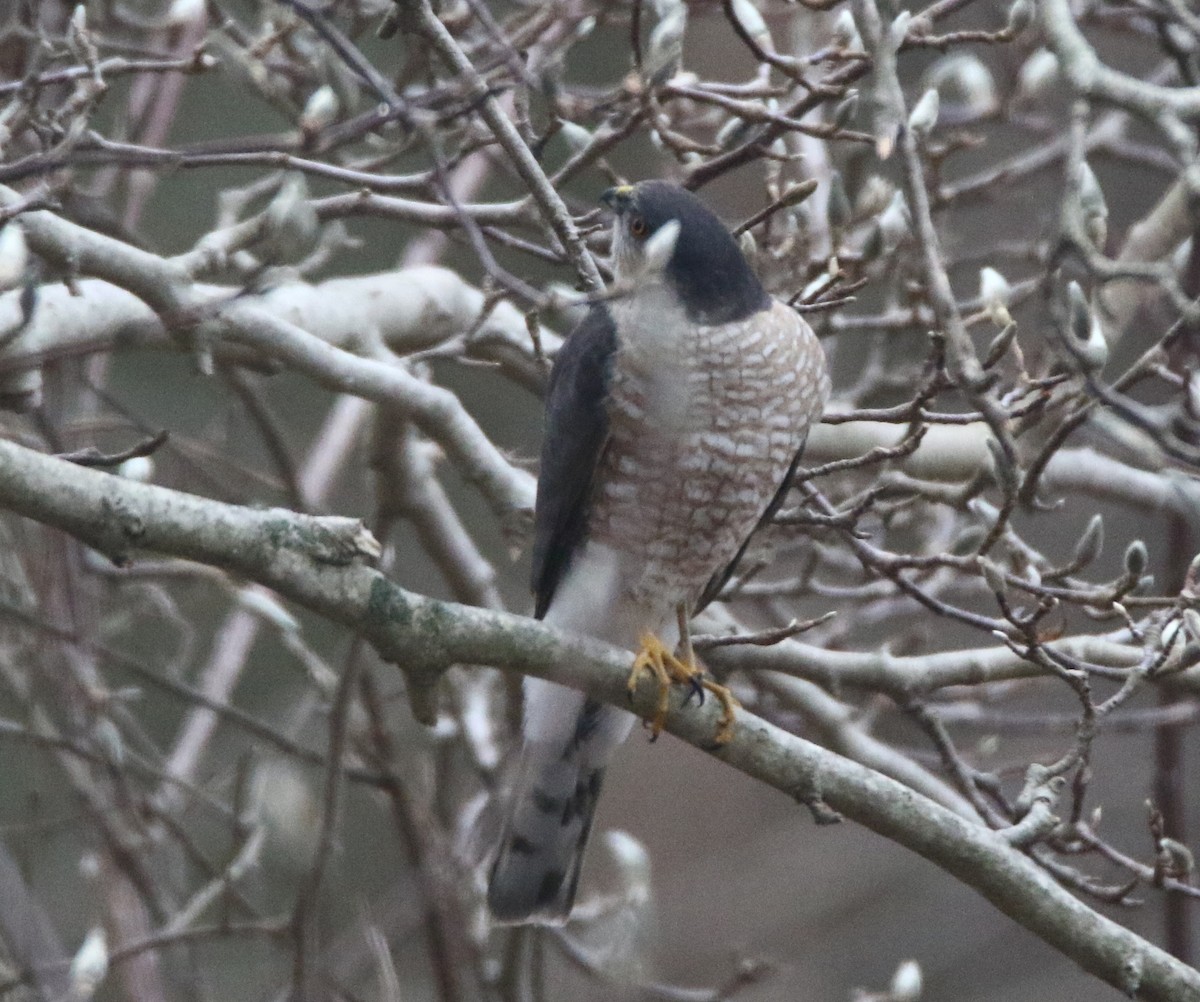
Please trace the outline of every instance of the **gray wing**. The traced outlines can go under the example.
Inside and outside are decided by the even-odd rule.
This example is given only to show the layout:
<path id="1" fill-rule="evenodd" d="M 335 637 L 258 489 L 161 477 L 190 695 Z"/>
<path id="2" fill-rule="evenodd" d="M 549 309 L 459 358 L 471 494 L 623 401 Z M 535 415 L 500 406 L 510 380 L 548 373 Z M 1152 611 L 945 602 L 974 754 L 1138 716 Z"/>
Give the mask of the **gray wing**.
<path id="1" fill-rule="evenodd" d="M 606 762 L 629 728 L 624 713 L 547 682 L 529 677 L 525 683 L 525 721 L 521 766 L 489 882 L 488 903 L 494 919 L 509 923 L 533 921 L 562 923 L 570 911 Z M 559 350 L 551 375 L 546 402 L 546 424 L 537 494 L 532 576 L 536 617 L 545 618 L 559 584 L 584 543 L 597 470 L 608 438 L 609 424 L 606 403 L 616 342 L 615 327 L 606 306 L 595 305 Z M 556 732 L 554 739 L 530 737 L 536 730 Z"/>
<path id="2" fill-rule="evenodd" d="M 552 370 L 546 402 L 546 426 L 537 491 L 532 568 L 536 618 L 544 617 L 557 587 L 586 536 L 587 523 L 596 472 L 608 435 L 607 397 L 616 342 L 616 328 L 606 305 L 594 305 L 561 347 Z"/>

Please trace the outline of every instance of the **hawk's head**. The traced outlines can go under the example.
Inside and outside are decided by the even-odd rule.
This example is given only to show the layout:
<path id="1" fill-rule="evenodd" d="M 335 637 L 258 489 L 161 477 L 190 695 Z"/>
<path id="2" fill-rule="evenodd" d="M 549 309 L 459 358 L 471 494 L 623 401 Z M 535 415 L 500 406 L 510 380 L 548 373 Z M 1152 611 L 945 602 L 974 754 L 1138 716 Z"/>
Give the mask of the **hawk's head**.
<path id="1" fill-rule="evenodd" d="M 679 227 L 673 250 L 663 270 L 665 280 L 676 292 L 688 316 L 697 323 L 716 324 L 741 320 L 771 305 L 769 298 L 728 230 L 715 214 L 690 192 L 669 182 L 653 180 L 607 190 L 600 199 L 616 213 L 613 225 L 613 255 L 618 277 L 641 274 L 647 241 L 665 225 L 674 221 Z"/>

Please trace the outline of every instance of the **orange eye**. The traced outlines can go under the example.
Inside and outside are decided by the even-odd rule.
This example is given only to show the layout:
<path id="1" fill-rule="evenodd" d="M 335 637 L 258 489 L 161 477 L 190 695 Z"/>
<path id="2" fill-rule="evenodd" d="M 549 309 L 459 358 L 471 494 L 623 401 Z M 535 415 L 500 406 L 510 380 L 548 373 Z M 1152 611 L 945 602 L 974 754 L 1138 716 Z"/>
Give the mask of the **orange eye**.
<path id="1" fill-rule="evenodd" d="M 629 223 L 629 231 L 635 237 L 641 238 L 647 233 L 647 224 L 642 216 L 636 214 L 631 216 Z"/>

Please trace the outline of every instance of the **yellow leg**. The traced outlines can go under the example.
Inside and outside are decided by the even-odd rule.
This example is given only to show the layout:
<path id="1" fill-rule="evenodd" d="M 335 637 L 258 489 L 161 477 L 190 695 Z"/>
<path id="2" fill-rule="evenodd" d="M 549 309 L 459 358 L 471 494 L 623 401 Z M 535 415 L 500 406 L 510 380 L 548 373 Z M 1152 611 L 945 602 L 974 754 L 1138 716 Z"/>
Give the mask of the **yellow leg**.
<path id="1" fill-rule="evenodd" d="M 677 657 L 653 634 L 644 634 L 640 640 L 641 648 L 636 655 L 627 687 L 631 696 L 635 693 L 642 675 L 649 673 L 658 683 L 658 694 L 654 714 L 648 722 L 652 733 L 652 740 L 658 737 L 664 726 L 669 706 L 669 694 L 672 683 L 685 684 L 702 694 L 710 691 L 721 704 L 722 712 L 714 739 L 720 746 L 731 740 L 733 732 L 734 710 L 740 705 L 729 689 L 705 677 L 703 669 L 698 663 L 691 648 L 690 638 L 684 631 L 684 659 Z"/>

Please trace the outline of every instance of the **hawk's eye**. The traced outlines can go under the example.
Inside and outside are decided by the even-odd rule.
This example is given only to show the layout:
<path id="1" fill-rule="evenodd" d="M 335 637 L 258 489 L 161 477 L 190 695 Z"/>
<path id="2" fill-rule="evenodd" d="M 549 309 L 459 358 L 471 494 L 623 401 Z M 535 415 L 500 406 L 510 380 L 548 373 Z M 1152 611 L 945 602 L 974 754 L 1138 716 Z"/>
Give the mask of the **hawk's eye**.
<path id="1" fill-rule="evenodd" d="M 647 225 L 644 218 L 638 214 L 634 214 L 630 217 L 628 225 L 630 233 L 635 237 L 640 238 L 646 235 L 647 231 Z"/>

